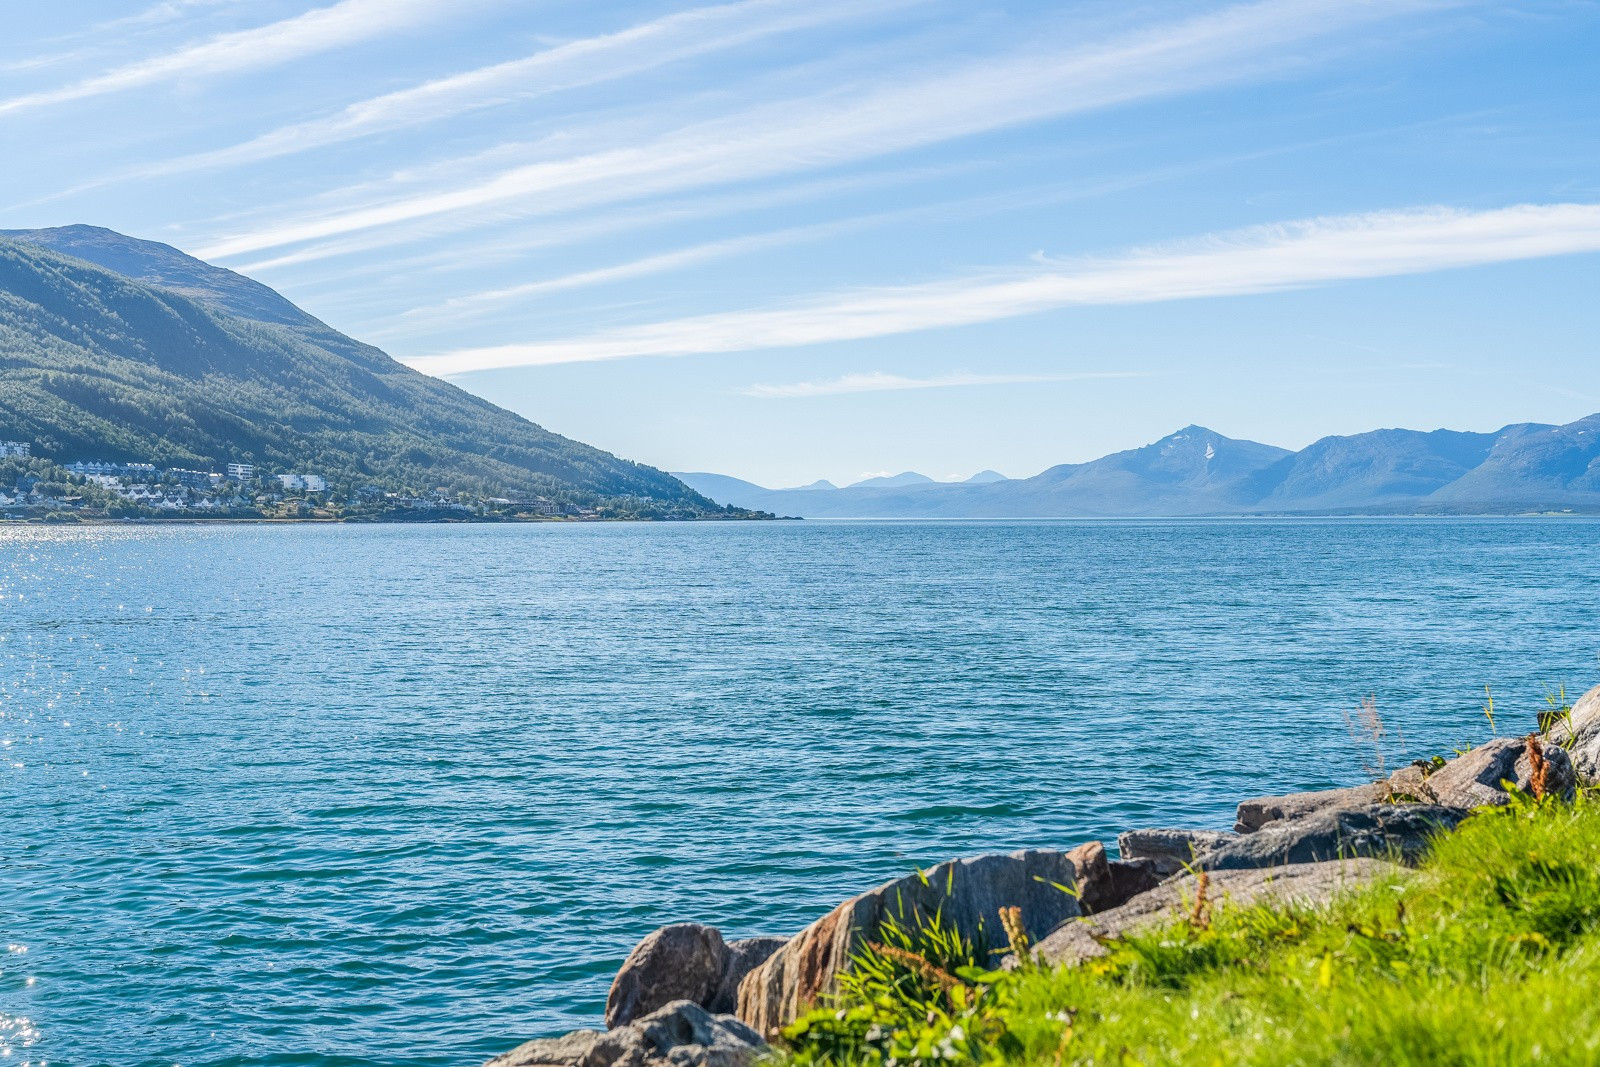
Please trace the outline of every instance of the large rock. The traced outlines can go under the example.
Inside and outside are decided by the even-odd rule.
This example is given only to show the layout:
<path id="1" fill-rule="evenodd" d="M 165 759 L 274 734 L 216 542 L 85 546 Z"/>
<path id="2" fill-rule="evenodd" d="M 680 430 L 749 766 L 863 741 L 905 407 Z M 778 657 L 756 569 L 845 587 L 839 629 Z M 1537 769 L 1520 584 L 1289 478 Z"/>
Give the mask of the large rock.
<path id="1" fill-rule="evenodd" d="M 588 1058 L 599 1041 L 607 1036 L 604 1032 L 585 1029 L 554 1038 L 532 1040 L 488 1061 L 487 1067 L 534 1067 L 538 1065 L 578 1065 L 590 1062 Z"/>
<path id="2" fill-rule="evenodd" d="M 1074 867 L 1079 908 L 1084 915 L 1091 915 L 1120 906 L 1134 896 L 1155 886 L 1160 880 L 1154 860 L 1144 859 L 1109 861 L 1102 842 L 1092 841 L 1071 849 L 1067 854 Z"/>
<path id="3" fill-rule="evenodd" d="M 1109 865 L 1115 902 L 1114 906 L 1119 906 L 1135 897 L 1156 887 L 1162 880 L 1153 861 L 1145 859 L 1111 861 Z"/>
<path id="4" fill-rule="evenodd" d="M 756 1033 L 732 1015 L 714 1015 L 690 1001 L 677 1001 L 607 1033 L 584 1029 L 556 1038 L 530 1041 L 490 1061 L 485 1067 L 749 1067 L 767 1048 Z"/>
<path id="5" fill-rule="evenodd" d="M 704 1006 L 713 1002 L 729 964 L 729 949 L 717 929 L 692 922 L 661 927 L 643 939 L 630 953 L 614 978 L 607 1000 L 605 1022 L 608 1029 L 625 1025 L 670 1003 L 685 1000 Z"/>
<path id="6" fill-rule="evenodd" d="M 1098 841 L 1091 841 L 1069 850 L 1066 855 L 1074 867 L 1074 879 L 1079 907 L 1083 914 L 1090 914 L 1113 907 L 1122 902 L 1117 899 L 1110 866 L 1103 844 Z"/>
<path id="7" fill-rule="evenodd" d="M 1461 808 L 1501 805 L 1510 801 L 1504 785 L 1508 780 L 1523 792 L 1532 792 L 1533 769 L 1526 737 L 1494 739 L 1437 767 L 1421 762 L 1401 768 L 1384 780 L 1348 788 L 1255 798 L 1238 805 L 1236 830 L 1246 835 L 1277 822 L 1293 820 L 1323 811 L 1360 807 L 1380 803 L 1425 803 Z M 1573 762 L 1555 739 L 1547 739 L 1540 752 L 1549 763 L 1545 783 L 1548 792 L 1569 797 L 1574 784 Z M 1600 755 L 1600 698 L 1596 698 L 1596 751 Z"/>
<path id="8" fill-rule="evenodd" d="M 1600 785 L 1600 685 L 1586 693 L 1573 705 L 1570 713 L 1558 719 L 1545 734 L 1552 747 L 1565 747 L 1575 770 L 1577 779 L 1582 785 L 1591 786 Z"/>
<path id="9" fill-rule="evenodd" d="M 1462 808 L 1503 805 L 1510 800 L 1504 783 L 1512 782 L 1519 791 L 1532 792 L 1533 769 L 1528 740 L 1520 737 L 1495 739 L 1453 759 L 1424 779 L 1420 786 L 1421 796 L 1435 803 Z M 1541 743 L 1541 754 L 1548 764 L 1545 786 L 1547 792 L 1563 796 L 1570 795 L 1574 782 L 1574 769 L 1569 754 L 1558 745 Z"/>
<path id="10" fill-rule="evenodd" d="M 1410 765 L 1401 768 L 1388 777 L 1389 795 L 1385 799 L 1390 803 L 1431 802 L 1432 792 L 1426 783 L 1438 767 L 1427 761 L 1417 761 Z"/>
<path id="11" fill-rule="evenodd" d="M 1293 793 L 1280 796 L 1264 796 L 1243 801 L 1237 806 L 1235 830 L 1242 834 L 1252 833 L 1271 823 L 1299 818 L 1330 808 L 1350 808 L 1389 800 L 1390 787 L 1386 781 L 1338 789 Z"/>
<path id="12" fill-rule="evenodd" d="M 1328 809 L 1294 819 L 1268 824 L 1256 832 L 1239 837 L 1203 854 L 1197 863 L 1207 871 L 1274 867 L 1336 860 L 1360 856 L 1415 862 L 1426 850 L 1431 837 L 1455 827 L 1468 813 L 1465 809 L 1425 804 L 1379 804 L 1347 809 Z"/>
<path id="13" fill-rule="evenodd" d="M 1123 860 L 1148 860 L 1158 878 L 1165 878 L 1176 874 L 1193 864 L 1199 856 L 1234 839 L 1237 835 L 1226 832 L 1162 828 L 1127 831 L 1118 836 L 1119 852 Z"/>
<path id="14" fill-rule="evenodd" d="M 758 937 L 728 942 L 725 966 L 716 991 L 706 1007 L 715 1014 L 737 1012 L 739 987 L 750 972 L 765 962 L 788 942 L 786 937 Z"/>
<path id="15" fill-rule="evenodd" d="M 1214 914 L 1217 907 L 1242 906 L 1263 900 L 1288 901 L 1311 905 L 1323 903 L 1339 891 L 1403 869 L 1371 857 L 1306 864 L 1277 868 L 1232 870 L 1209 873 L 1206 893 Z M 1066 923 L 1040 942 L 1034 953 L 1040 961 L 1054 965 L 1069 965 L 1106 954 L 1104 941 L 1148 930 L 1187 916 L 1192 911 L 1198 890 L 1194 876 L 1186 873 L 1136 897 L 1119 907 L 1089 918 Z"/>
<path id="16" fill-rule="evenodd" d="M 1003 950 L 1006 940 L 997 914 L 1002 907 L 1018 907 L 1030 939 L 1037 939 L 1080 912 L 1075 896 L 1075 867 L 1064 851 L 1025 851 L 947 862 L 925 873 L 896 880 L 849 900 L 806 928 L 746 977 L 740 988 L 738 1015 L 760 1034 L 770 1035 L 810 1008 L 821 995 L 833 991 L 837 975 L 849 966 L 850 958 L 890 920 L 912 928 L 938 914 L 943 924 L 991 950 Z"/>

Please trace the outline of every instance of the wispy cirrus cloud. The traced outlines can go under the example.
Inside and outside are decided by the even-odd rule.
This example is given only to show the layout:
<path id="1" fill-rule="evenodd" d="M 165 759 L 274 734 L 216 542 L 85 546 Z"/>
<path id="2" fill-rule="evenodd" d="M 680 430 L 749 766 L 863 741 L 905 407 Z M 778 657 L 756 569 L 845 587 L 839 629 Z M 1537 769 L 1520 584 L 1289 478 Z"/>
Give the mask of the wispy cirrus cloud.
<path id="1" fill-rule="evenodd" d="M 930 204 L 712 241 L 659 253 L 608 266 L 464 295 L 404 312 L 401 318 L 433 323 L 475 313 L 492 306 L 554 293 L 630 280 L 802 242 L 821 240 L 879 225 L 931 217 L 956 217 L 1020 200 L 1065 199 L 1079 191 L 1054 189 L 1044 193 L 1030 189 L 1019 196 L 988 197 Z"/>
<path id="2" fill-rule="evenodd" d="M 1310 219 L 1227 232 L 1178 243 L 1135 250 L 1114 258 L 1043 262 L 1040 269 L 987 274 L 946 281 L 822 296 L 787 306 L 704 315 L 610 330 L 568 339 L 470 349 L 407 360 L 410 365 L 431 374 L 450 375 L 497 368 L 654 356 L 747 351 L 852 340 L 982 323 L 1074 306 L 1115 305 L 1266 293 L 1360 279 L 1413 274 L 1510 261 L 1600 251 L 1600 205 L 1567 203 L 1471 212 L 1438 207 Z"/>
<path id="3" fill-rule="evenodd" d="M 473 240 L 473 263 L 485 258 L 509 261 L 534 250 L 587 241 L 609 234 L 638 232 L 672 224 L 819 201 L 834 196 L 911 185 L 984 169 L 967 162 L 798 181 L 761 189 L 660 201 L 627 209 L 583 216 L 555 224 L 528 224 L 505 231 L 502 236 Z M 235 270 L 248 275 L 278 270 L 321 260 L 351 256 L 385 246 L 368 233 L 236 266 Z M 463 262 L 460 249 L 453 244 L 420 250 L 401 260 L 386 257 L 377 269 L 387 270 L 392 263 L 409 267 L 458 268 Z M 359 261 L 351 268 L 335 277 L 357 275 L 376 269 L 368 262 Z M 457 299 L 472 299 L 478 294 L 467 294 Z"/>
<path id="4" fill-rule="evenodd" d="M 60 87 L 0 99 L 0 116 L 119 92 L 186 77 L 213 75 L 268 68 L 437 20 L 460 10 L 460 5 L 442 0 L 341 0 L 335 4 L 260 27 L 224 33 L 165 54 L 145 59 Z"/>
<path id="5" fill-rule="evenodd" d="M 91 30 L 95 32 L 144 25 L 153 25 L 172 21 L 183 17 L 198 9 L 240 4 L 244 0 L 162 0 L 143 10 L 95 25 Z"/>
<path id="6" fill-rule="evenodd" d="M 73 193 L 112 182 L 248 164 L 396 130 L 417 127 L 518 100 L 605 82 L 734 47 L 765 37 L 913 4 L 916 0 L 745 0 L 677 12 L 612 33 L 567 42 L 520 58 L 467 71 L 353 103 L 331 114 L 280 127 L 238 144 L 115 172 L 68 190 Z"/>
<path id="7" fill-rule="evenodd" d="M 792 228 L 704 243 L 644 257 L 610 266 L 469 294 L 404 312 L 400 318 L 438 322 L 475 313 L 486 307 L 560 292 L 639 278 L 807 240 L 816 240 L 869 225 L 872 218 L 859 218 Z"/>
<path id="8" fill-rule="evenodd" d="M 198 251 L 204 258 L 224 258 L 363 231 L 389 231 L 396 242 L 409 239 L 405 226 L 427 222 L 432 230 L 476 226 L 486 219 L 549 214 L 853 162 L 992 130 L 1279 74 L 1305 63 L 1320 47 L 1331 47 L 1340 34 L 1416 12 L 1449 6 L 1447 0 L 1261 0 L 1087 44 L 1043 45 L 921 78 L 897 76 L 877 85 L 852 85 L 816 97 L 770 104 L 678 129 L 651 140 L 511 167 L 485 178 L 382 199 L 370 187 L 350 192 L 351 200 L 304 215 L 273 221 L 214 240 Z"/>
<path id="9" fill-rule="evenodd" d="M 977 374 L 960 372 L 924 377 L 909 377 L 878 372 L 845 375 L 826 380 L 777 384 L 754 384 L 737 391 L 743 395 L 766 399 L 807 398 L 861 393 L 942 388 L 1005 385 L 1148 377 L 1147 372 L 1111 372 L 1060 374 Z"/>

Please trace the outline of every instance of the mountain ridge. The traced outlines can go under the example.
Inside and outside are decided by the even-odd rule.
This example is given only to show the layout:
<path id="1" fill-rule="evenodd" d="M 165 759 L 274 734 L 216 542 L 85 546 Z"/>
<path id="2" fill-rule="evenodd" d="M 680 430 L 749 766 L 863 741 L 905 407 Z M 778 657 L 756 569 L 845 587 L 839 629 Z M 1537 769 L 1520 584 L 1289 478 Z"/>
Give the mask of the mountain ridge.
<path id="1" fill-rule="evenodd" d="M 71 226 L 0 238 L 0 439 L 32 442 L 36 456 L 57 461 L 105 460 L 218 470 L 235 461 L 274 470 L 319 472 L 342 493 L 366 484 L 421 493 L 445 488 L 482 497 L 530 494 L 601 509 L 607 515 L 732 517 L 739 511 L 716 504 L 664 472 L 563 437 L 446 382 L 421 374 L 307 314 L 266 286 L 163 246 L 95 227 Z M 52 248 L 47 241 L 95 256 L 98 262 Z"/>
<path id="2" fill-rule="evenodd" d="M 695 473 L 678 476 L 715 499 L 781 513 L 820 518 L 1045 518 L 1380 514 L 1511 514 L 1564 511 L 1600 514 L 1600 413 L 1563 426 L 1534 423 L 1510 424 L 1492 433 L 1391 428 L 1319 439 L 1298 452 L 1225 436 L 1202 426 L 1189 425 L 1155 442 L 1087 462 L 1053 466 L 1032 477 L 985 483 L 937 483 L 904 489 L 854 486 L 836 490 L 771 490 L 722 475 L 714 493 Z"/>

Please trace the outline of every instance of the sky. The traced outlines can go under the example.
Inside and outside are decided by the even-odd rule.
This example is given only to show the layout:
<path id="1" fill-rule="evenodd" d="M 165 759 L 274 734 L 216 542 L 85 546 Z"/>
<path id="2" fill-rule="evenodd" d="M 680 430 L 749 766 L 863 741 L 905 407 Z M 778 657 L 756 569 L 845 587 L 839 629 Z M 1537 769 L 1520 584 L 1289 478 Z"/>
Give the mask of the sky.
<path id="1" fill-rule="evenodd" d="M 1254 3 L 913 0 L 735 0 L 731 3 L 529 0 L 64 0 L 9 9 L 0 57 L 0 229 L 88 223 L 163 242 L 261 280 L 331 325 L 561 433 L 666 470 L 718 472 L 777 487 L 914 470 L 945 480 L 992 468 L 1014 478 L 1147 443 L 1188 424 L 1288 447 L 1385 426 L 1490 430 L 1515 421 L 1566 422 L 1600 410 L 1600 3 L 1575 1 L 1263 0 Z"/>

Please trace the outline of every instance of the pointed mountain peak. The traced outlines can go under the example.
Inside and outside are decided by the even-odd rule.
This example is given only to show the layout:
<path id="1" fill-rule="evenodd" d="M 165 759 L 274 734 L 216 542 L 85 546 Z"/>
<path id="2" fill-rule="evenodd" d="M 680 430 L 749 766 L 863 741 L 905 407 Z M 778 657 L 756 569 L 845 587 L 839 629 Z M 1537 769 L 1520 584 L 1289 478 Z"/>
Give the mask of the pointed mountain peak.
<path id="1" fill-rule="evenodd" d="M 1154 443 L 1161 444 L 1186 440 L 1205 439 L 1212 439 L 1229 440 L 1225 436 L 1209 428 L 1196 424 L 1189 424 Z"/>

